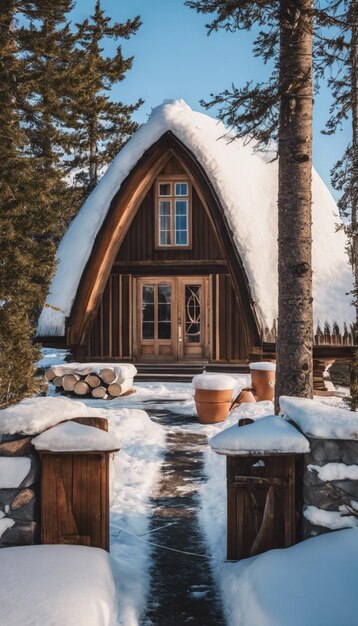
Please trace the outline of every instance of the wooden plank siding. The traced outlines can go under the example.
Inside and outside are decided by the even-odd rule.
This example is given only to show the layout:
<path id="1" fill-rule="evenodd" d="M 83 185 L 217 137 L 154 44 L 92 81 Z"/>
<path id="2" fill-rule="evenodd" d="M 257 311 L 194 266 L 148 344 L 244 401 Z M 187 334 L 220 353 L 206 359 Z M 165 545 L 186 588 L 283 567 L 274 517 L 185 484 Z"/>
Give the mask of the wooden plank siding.
<path id="1" fill-rule="evenodd" d="M 173 261 L 173 269 L 175 274 L 175 261 L 199 261 L 203 263 L 210 261 L 221 261 L 225 264 L 224 257 L 209 217 L 199 198 L 195 188 L 193 188 L 192 199 L 192 250 L 155 249 L 155 216 L 154 185 L 153 185 L 134 218 L 116 258 L 115 264 L 133 264 L 137 262 L 149 261 L 157 264 L 163 261 Z"/>
<path id="2" fill-rule="evenodd" d="M 219 319 L 216 323 L 218 323 L 218 331 L 217 335 L 218 341 L 218 347 L 216 360 L 223 361 L 238 361 L 247 358 L 250 349 L 242 322 L 243 314 L 239 306 L 233 286 L 231 278 L 229 274 L 222 274 L 217 276 L 217 286 L 219 293 L 216 308 Z"/>
<path id="3" fill-rule="evenodd" d="M 133 318 L 135 291 L 133 282 L 136 277 L 187 276 L 210 276 L 210 295 L 211 334 L 209 342 L 211 347 L 211 360 L 224 362 L 244 360 L 248 357 L 250 349 L 245 332 L 245 325 L 241 323 L 244 313 L 241 309 L 218 238 L 211 220 L 194 186 L 192 190 L 192 248 L 183 250 L 155 248 L 155 184 L 153 184 L 141 204 L 131 223 L 116 257 L 101 300 L 91 331 L 88 349 L 88 359 L 105 358 L 131 359 L 136 356 L 133 352 Z M 179 167 L 172 159 L 166 167 L 166 174 Z"/>
<path id="4" fill-rule="evenodd" d="M 107 282 L 91 333 L 89 345 L 89 356 L 121 358 L 131 358 L 130 321 L 131 310 L 130 303 L 131 296 L 130 289 L 131 277 L 127 275 L 111 274 Z"/>
<path id="5" fill-rule="evenodd" d="M 66 323 L 67 344 L 71 347 L 78 358 L 88 358 L 88 348 L 90 336 L 106 285 L 111 273 L 126 274 L 141 276 L 201 276 L 223 272 L 231 275 L 237 298 L 243 315 L 241 321 L 251 347 L 261 345 L 261 330 L 252 299 L 247 275 L 233 238 L 232 233 L 219 199 L 207 174 L 190 150 L 168 131 L 144 153 L 112 199 L 107 215 L 96 237 L 91 254 L 82 275 L 70 316 Z M 177 167 L 172 160 L 173 155 L 182 165 L 179 176 L 183 177 L 183 169 L 194 188 L 194 204 L 200 199 L 202 205 L 199 209 L 205 217 L 205 223 L 197 232 L 196 240 L 200 246 L 200 253 L 195 253 L 195 245 L 188 250 L 158 250 L 151 260 L 136 260 L 131 257 L 138 253 L 140 240 L 149 240 L 155 230 L 153 222 L 149 231 L 143 228 L 129 250 L 126 261 L 118 260 L 128 231 L 139 217 L 139 213 L 158 176 L 175 176 Z M 210 239 L 206 235 L 205 227 L 211 224 L 215 248 L 220 250 L 219 256 L 209 253 L 206 246 L 210 246 Z M 171 167 L 170 174 L 164 170 Z M 195 231 L 195 214 L 193 227 Z"/>
<path id="6" fill-rule="evenodd" d="M 107 357 L 129 359 L 133 358 L 132 349 L 132 321 L 133 299 L 132 276 L 113 273 L 109 277 L 91 333 L 89 352 L 89 358 L 103 358 Z M 249 352 L 249 348 L 243 326 L 240 322 L 242 316 L 230 276 L 226 274 L 211 274 L 211 306 L 212 318 L 211 331 L 212 361 L 235 362 L 246 359 Z M 157 267 L 157 275 L 161 274 Z"/>

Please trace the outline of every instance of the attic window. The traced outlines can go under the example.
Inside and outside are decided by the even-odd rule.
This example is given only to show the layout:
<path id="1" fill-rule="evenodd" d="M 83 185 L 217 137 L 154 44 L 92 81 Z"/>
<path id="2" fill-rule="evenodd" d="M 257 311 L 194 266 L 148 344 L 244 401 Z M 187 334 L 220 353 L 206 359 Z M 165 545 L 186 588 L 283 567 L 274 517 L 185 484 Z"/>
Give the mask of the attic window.
<path id="1" fill-rule="evenodd" d="M 156 208 L 156 244 L 157 248 L 170 247 L 190 248 L 190 186 L 188 180 L 157 180 Z"/>

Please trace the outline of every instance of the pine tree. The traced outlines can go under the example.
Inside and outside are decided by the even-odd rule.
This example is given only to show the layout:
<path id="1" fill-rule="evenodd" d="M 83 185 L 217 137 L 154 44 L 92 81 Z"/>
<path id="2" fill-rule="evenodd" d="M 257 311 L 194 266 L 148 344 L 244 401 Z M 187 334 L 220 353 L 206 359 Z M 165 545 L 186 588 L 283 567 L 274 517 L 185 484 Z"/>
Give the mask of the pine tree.
<path id="1" fill-rule="evenodd" d="M 18 58 L 15 32 L 16 0 L 4 0 L 0 6 L 0 100 L 2 104 L 0 111 L 0 245 L 1 249 L 0 272 L 0 406 L 17 401 L 34 390 L 34 363 L 38 356 L 38 350 L 32 346 L 33 329 L 31 317 L 35 309 L 37 288 L 36 281 L 29 289 L 29 281 L 33 278 L 32 271 L 31 255 L 36 244 L 29 234 L 33 231 L 32 221 L 34 216 L 33 205 L 35 198 L 32 175 L 31 161 L 24 153 L 26 138 L 21 127 L 18 110 L 19 99 L 18 78 L 21 73 L 21 63 Z"/>
<path id="2" fill-rule="evenodd" d="M 22 26 L 18 30 L 18 45 L 23 65 L 21 122 L 28 140 L 28 151 L 34 156 L 37 169 L 43 178 L 43 186 L 46 185 L 51 203 L 47 208 L 47 220 L 51 225 L 53 235 L 58 241 L 80 203 L 80 198 L 65 179 L 67 155 L 71 148 L 71 138 L 68 128 L 71 124 L 73 104 L 77 93 L 77 70 L 74 55 L 77 34 L 71 30 L 67 17 L 73 6 L 72 0 L 62 0 L 53 4 L 47 0 L 29 0 L 21 3 Z"/>
<path id="3" fill-rule="evenodd" d="M 69 46 L 62 45 L 69 36 L 68 28 L 60 29 L 59 24 L 64 21 L 64 13 L 70 5 L 63 0 L 54 7 L 44 0 L 6 0 L 0 7 L 0 99 L 2 103 L 0 115 L 0 240 L 1 249 L 0 276 L 0 405 L 15 402 L 36 390 L 38 385 L 35 375 L 36 363 L 39 357 L 39 347 L 34 344 L 36 321 L 44 302 L 55 266 L 55 251 L 61 228 L 67 190 L 59 165 L 63 136 L 60 125 L 66 123 L 62 112 L 66 95 L 62 86 Z"/>
<path id="4" fill-rule="evenodd" d="M 74 156 L 71 164 L 78 180 L 84 187 L 86 192 L 91 191 L 96 184 L 103 167 L 109 163 L 137 128 L 138 126 L 132 119 L 132 114 L 143 104 L 142 99 L 131 105 L 111 101 L 109 93 L 113 85 L 123 80 L 127 71 L 132 67 L 133 57 L 124 58 L 121 46 L 117 47 L 116 53 L 111 57 L 104 55 L 102 45 L 105 40 L 129 39 L 137 31 L 141 24 L 139 16 L 124 23 L 110 24 L 111 18 L 107 17 L 97 0 L 93 16 L 77 26 L 79 30 L 79 43 L 77 52 L 78 68 L 78 92 L 74 112 L 76 123 L 74 129 Z"/>
<path id="5" fill-rule="evenodd" d="M 105 37 L 129 37 L 140 25 L 139 17 L 122 25 L 110 26 L 98 3 L 94 23 L 86 22 L 80 26 L 79 32 L 70 28 L 67 18 L 72 6 L 72 0 L 59 0 L 55 3 L 44 0 L 4 0 L 0 6 L 0 170 L 0 406 L 17 401 L 36 390 L 35 364 L 39 356 L 39 349 L 34 343 L 37 318 L 44 302 L 55 266 L 55 249 L 62 232 L 75 212 L 80 198 L 74 194 L 65 178 L 74 150 L 81 147 L 80 164 L 85 164 L 84 151 L 94 154 L 98 168 L 109 159 L 111 151 L 117 150 L 135 128 L 129 117 L 140 103 L 129 107 L 111 103 L 105 93 L 130 67 L 133 59 L 124 59 L 119 48 L 113 59 L 102 58 L 101 39 Z M 86 135 L 89 118 L 95 122 L 90 144 Z M 91 106 L 96 115 L 90 118 Z M 79 36 L 82 42 L 76 47 Z"/>
<path id="6" fill-rule="evenodd" d="M 282 0 L 278 3 L 266 0 L 187 0 L 186 4 L 205 14 L 216 14 L 213 20 L 208 26 L 210 32 L 222 29 L 230 31 L 251 29 L 254 25 L 260 29 L 254 44 L 254 54 L 274 64 L 267 82 L 255 85 L 250 82 L 241 88 L 233 87 L 212 98 L 205 106 L 219 105 L 221 119 L 235 129 L 237 136 L 248 136 L 256 141 L 259 147 L 267 144 L 275 138 L 278 142 L 279 164 L 279 191 L 278 204 L 279 226 L 279 302 L 278 333 L 276 345 L 277 355 L 277 398 L 282 394 L 311 397 L 313 392 L 312 363 L 313 330 L 311 284 L 311 200 L 312 148 L 312 28 L 313 6 L 311 0 Z"/>

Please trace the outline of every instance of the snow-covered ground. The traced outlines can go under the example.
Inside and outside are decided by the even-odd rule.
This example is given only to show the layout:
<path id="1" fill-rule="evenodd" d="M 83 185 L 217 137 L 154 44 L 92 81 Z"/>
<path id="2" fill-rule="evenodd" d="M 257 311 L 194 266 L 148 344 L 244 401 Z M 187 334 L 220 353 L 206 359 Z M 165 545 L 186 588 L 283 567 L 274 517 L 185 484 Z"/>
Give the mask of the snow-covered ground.
<path id="1" fill-rule="evenodd" d="M 57 422 L 77 416 L 99 416 L 108 418 L 110 439 L 120 444 L 122 450 L 113 457 L 111 482 L 111 561 L 118 602 L 118 624 L 125 626 L 138 626 L 140 616 L 145 606 L 148 589 L 151 548 L 149 544 L 138 540 L 136 536 L 149 539 L 150 507 L 150 494 L 158 478 L 165 446 L 165 431 L 161 426 L 153 422 L 143 408 L 145 404 L 137 397 L 158 398 L 156 391 L 150 387 L 148 391 L 139 389 L 137 394 L 122 399 L 107 401 L 70 399 L 57 394 L 47 397 L 30 398 L 17 405 L 0 412 L 0 433 L 24 432 L 32 435 L 54 425 L 53 431 L 48 431 L 40 437 L 49 437 L 52 432 L 57 444 L 60 438 L 63 446 L 64 434 L 56 436 Z M 100 626 L 112 626 L 112 620 L 87 620 L 86 611 L 82 621 L 64 617 L 57 619 L 55 611 L 53 622 L 49 619 L 27 621 L 21 607 L 13 622 L 0 622 L 18 626 L 41 626 L 53 624 L 57 626 L 89 626 L 93 624 Z M 16 472 L 20 473 L 19 459 L 2 459 L 2 487 L 12 486 L 21 479 L 9 465 L 16 461 Z M 26 579 L 26 567 L 23 578 L 19 583 L 18 592 L 22 592 L 21 584 L 32 586 L 31 575 Z M 49 611 L 52 597 L 43 596 L 43 612 Z M 62 360 L 61 350 L 56 352 L 51 364 L 59 364 Z M 7 520 L 0 519 L 0 533 L 6 529 L 1 527 Z M 163 397 L 169 392 L 163 388 L 159 390 Z M 34 560 L 34 572 L 36 569 L 36 555 L 30 555 Z M 13 549 L 9 548 L 0 552 L 9 554 Z M 91 584 L 89 580 L 88 587 L 90 595 Z M 189 394 L 182 392 L 182 398 Z M 88 582 L 86 577 L 83 584 Z"/>
<path id="2" fill-rule="evenodd" d="M 150 520 L 150 494 L 158 479 L 165 442 L 165 432 L 162 427 L 152 422 L 144 410 L 118 409 L 110 407 L 105 415 L 109 418 L 109 432 L 114 432 L 123 443 L 121 451 L 114 457 L 114 474 L 113 495 L 111 507 L 111 554 L 114 564 L 114 575 L 117 586 L 119 623 L 125 626 L 137 626 L 141 614 L 145 606 L 149 585 L 149 574 L 151 549 L 149 544 L 137 540 L 136 536 L 151 539 L 148 535 Z"/>
<path id="3" fill-rule="evenodd" d="M 220 581 L 227 621 L 230 626 L 353 626 L 357 624 L 358 604 L 357 586 L 358 568 L 358 529 L 347 529 L 309 539 L 290 548 L 270 551 L 258 556 L 235 563 L 215 565 L 216 574 Z"/>
<path id="4" fill-rule="evenodd" d="M 355 626 L 358 607 L 358 597 L 352 588 L 358 576 L 358 529 L 347 529 L 309 540 L 287 550 L 277 550 L 236 563 L 226 563 L 226 459 L 212 451 L 208 446 L 204 451 L 206 481 L 200 487 L 200 523 L 211 558 L 211 567 L 222 597 L 227 624 L 231 626 L 326 626 Z M 145 411 L 149 409 L 160 412 L 166 409 L 183 417 L 182 424 L 170 427 L 205 434 L 209 438 L 233 425 L 242 417 L 261 418 L 274 412 L 272 402 L 245 404 L 231 412 L 227 420 L 218 424 L 202 425 L 184 417 L 196 415 L 192 386 L 187 383 L 135 383 L 135 394 L 112 400 L 74 400 L 74 413 L 108 417 L 109 433 L 121 442 L 121 451 L 114 457 L 112 481 L 111 526 L 111 561 L 118 601 L 117 614 L 118 624 L 122 626 L 138 626 L 146 604 L 150 581 L 151 552 L 150 515 L 150 495 L 158 480 L 165 447 L 165 429 L 150 419 Z M 61 351 L 55 351 L 56 355 L 46 354 L 47 365 L 63 362 Z M 15 626 L 24 626 L 58 622 L 29 622 L 19 619 Z M 324 397 L 324 401 L 343 407 L 342 399 Z M 43 398 L 44 403 L 60 397 L 49 386 L 51 398 Z M 330 470 L 340 476 L 343 470 L 335 464 Z M 110 622 L 101 620 L 98 624 L 107 626 Z M 20 422 L 23 418 L 20 410 L 17 417 Z M 32 427 L 38 426 L 39 421 L 34 421 Z M 60 625 L 68 626 L 64 619 Z M 96 622 L 86 621 L 89 625 Z"/>
<path id="5" fill-rule="evenodd" d="M 0 568 L 1 574 L 0 597 L 0 625 L 5 626 L 117 626 L 116 592 L 109 555 L 104 550 L 82 546 L 58 545 L 39 545 L 0 549 Z"/>
<path id="6" fill-rule="evenodd" d="M 235 563 L 226 562 L 226 458 L 215 453 L 208 448 L 205 452 L 205 469 L 207 480 L 201 487 L 201 505 L 200 522 L 212 558 L 211 566 L 222 596 L 227 624 L 235 626 L 353 626 L 357 623 L 358 603 L 356 584 L 358 577 L 358 529 L 348 529 L 310 539 L 285 550 L 275 550 Z M 256 405 L 242 405 L 236 412 L 236 417 L 247 417 Z M 357 519 L 349 517 L 345 525 L 357 526 Z M 332 529 L 341 528 L 335 518 L 330 520 Z M 341 518 L 339 513 L 323 511 L 329 514 Z M 341 468 L 333 467 L 335 474 Z M 267 413 L 272 412 L 268 405 Z"/>

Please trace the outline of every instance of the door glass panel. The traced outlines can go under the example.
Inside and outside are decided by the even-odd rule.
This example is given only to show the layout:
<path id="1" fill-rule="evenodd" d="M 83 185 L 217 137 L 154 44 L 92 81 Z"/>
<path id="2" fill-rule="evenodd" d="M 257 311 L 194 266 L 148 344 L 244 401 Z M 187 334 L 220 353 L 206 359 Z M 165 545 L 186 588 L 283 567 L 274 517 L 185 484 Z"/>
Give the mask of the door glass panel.
<path id="1" fill-rule="evenodd" d="M 162 283 L 158 285 L 158 339 L 171 339 L 171 285 Z"/>
<path id="2" fill-rule="evenodd" d="M 154 293 L 155 285 L 143 285 L 142 292 L 142 339 L 154 339 L 155 312 L 154 311 Z"/>
<path id="3" fill-rule="evenodd" d="M 143 322 L 142 325 L 142 338 L 145 339 L 154 339 L 154 322 Z"/>
<path id="4" fill-rule="evenodd" d="M 200 343 L 201 337 L 201 285 L 185 285 L 185 341 L 188 343 Z"/>

